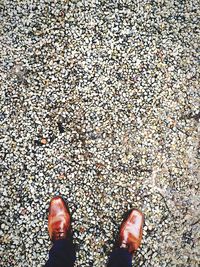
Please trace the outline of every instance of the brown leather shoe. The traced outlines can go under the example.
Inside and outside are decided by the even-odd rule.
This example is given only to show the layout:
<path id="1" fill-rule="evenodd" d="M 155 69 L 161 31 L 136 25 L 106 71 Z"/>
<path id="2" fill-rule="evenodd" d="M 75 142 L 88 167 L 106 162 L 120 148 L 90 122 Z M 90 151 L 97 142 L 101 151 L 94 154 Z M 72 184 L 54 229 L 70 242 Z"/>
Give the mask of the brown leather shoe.
<path id="1" fill-rule="evenodd" d="M 50 238 L 53 242 L 60 239 L 66 239 L 70 236 L 71 228 L 71 223 L 70 214 L 67 206 L 65 202 L 62 197 L 58 196 L 52 198 L 51 203 L 50 201 L 48 220 L 48 229 Z"/>
<path id="2" fill-rule="evenodd" d="M 120 232 L 119 237 L 118 246 L 122 248 L 125 248 L 132 254 L 138 249 L 141 243 L 142 237 L 142 229 L 144 221 L 144 216 L 142 212 L 136 209 L 133 209 L 130 214 L 127 218 L 122 224 L 120 228 Z"/>

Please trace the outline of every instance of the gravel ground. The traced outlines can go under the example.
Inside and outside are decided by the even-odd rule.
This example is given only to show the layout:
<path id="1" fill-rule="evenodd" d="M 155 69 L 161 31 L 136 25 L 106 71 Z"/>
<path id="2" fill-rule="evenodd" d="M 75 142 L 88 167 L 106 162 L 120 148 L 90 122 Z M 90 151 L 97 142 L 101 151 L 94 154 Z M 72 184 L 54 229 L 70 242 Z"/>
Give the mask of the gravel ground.
<path id="1" fill-rule="evenodd" d="M 66 199 L 72 212 L 75 243 L 77 244 L 77 266 L 86 267 L 92 266 L 101 267 L 105 266 L 124 213 L 132 207 L 140 208 L 146 216 L 143 243 L 133 260 L 133 266 L 162 267 L 169 266 L 190 267 L 199 266 L 200 262 L 199 196 L 198 177 L 200 123 L 199 125 L 198 58 L 199 29 L 198 20 L 199 10 L 198 1 L 132 1 L 97 0 L 84 1 L 75 0 L 58 1 L 40 0 L 12 1 L 2 0 L 0 4 L 1 12 L 0 22 L 1 28 L 0 56 L 1 88 L 0 128 L 1 140 L 1 244 L 1 267 L 42 267 L 47 259 L 50 243 L 47 228 L 47 212 L 50 198 L 60 193 Z"/>

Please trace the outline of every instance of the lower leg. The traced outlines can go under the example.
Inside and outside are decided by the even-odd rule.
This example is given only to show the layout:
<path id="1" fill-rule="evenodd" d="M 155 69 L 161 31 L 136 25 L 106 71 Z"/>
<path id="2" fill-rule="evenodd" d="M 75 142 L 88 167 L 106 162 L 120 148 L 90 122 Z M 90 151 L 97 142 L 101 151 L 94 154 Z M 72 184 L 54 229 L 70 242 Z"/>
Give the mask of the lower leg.
<path id="1" fill-rule="evenodd" d="M 74 266 L 75 258 L 75 249 L 73 244 L 71 240 L 62 239 L 60 240 L 55 241 L 49 253 L 49 258 L 45 266 L 46 267 L 72 267 Z"/>
<path id="2" fill-rule="evenodd" d="M 132 265 L 132 254 L 128 252 L 125 248 L 117 248 L 111 253 L 108 264 L 108 267 L 131 267 Z"/>

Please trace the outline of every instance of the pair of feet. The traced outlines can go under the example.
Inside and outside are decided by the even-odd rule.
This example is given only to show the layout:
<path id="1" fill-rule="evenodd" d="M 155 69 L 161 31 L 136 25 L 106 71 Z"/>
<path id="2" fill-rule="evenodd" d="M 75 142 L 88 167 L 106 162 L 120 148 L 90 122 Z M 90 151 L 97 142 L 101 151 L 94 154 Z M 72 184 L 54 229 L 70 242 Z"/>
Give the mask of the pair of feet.
<path id="1" fill-rule="evenodd" d="M 51 200 L 49 208 L 48 225 L 49 235 L 52 242 L 62 239 L 68 239 L 71 235 L 71 219 L 68 207 L 62 197 L 56 196 Z M 127 249 L 129 253 L 133 254 L 139 247 L 141 243 L 142 237 L 142 229 L 144 220 L 144 216 L 141 211 L 137 210 L 138 209 L 133 209 L 130 213 L 128 217 L 124 220 L 121 226 L 117 245 L 119 247 Z"/>

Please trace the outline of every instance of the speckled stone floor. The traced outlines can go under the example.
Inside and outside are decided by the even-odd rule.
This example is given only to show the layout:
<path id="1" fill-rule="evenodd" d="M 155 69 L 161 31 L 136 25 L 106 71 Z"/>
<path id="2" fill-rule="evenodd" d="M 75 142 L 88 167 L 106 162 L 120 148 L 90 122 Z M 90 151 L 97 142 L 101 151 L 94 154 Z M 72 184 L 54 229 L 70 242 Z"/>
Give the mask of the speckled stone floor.
<path id="1" fill-rule="evenodd" d="M 199 71 L 198 67 L 199 31 L 198 17 L 199 13 L 198 1 L 104 1 L 55 1 L 36 0 L 18 1 L 4 1 L 0 2 L 1 17 L 0 56 L 1 93 L 0 116 L 1 201 L 0 205 L 1 215 L 0 245 L 1 256 L 0 267 L 42 267 L 47 259 L 50 246 L 47 228 L 47 213 L 49 202 L 52 196 L 60 194 L 67 200 L 73 219 L 74 240 L 77 246 L 77 259 L 76 266 L 87 267 L 105 267 L 124 213 L 133 207 L 141 209 L 145 215 L 143 243 L 133 259 L 133 266 L 158 267 L 195 267 L 200 265 L 199 222 L 199 178 L 198 174 L 199 160 Z"/>

